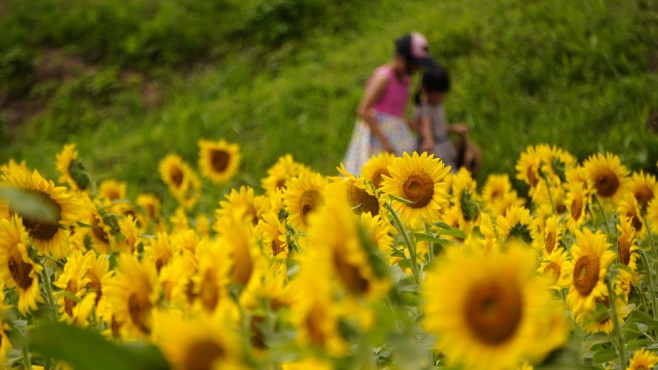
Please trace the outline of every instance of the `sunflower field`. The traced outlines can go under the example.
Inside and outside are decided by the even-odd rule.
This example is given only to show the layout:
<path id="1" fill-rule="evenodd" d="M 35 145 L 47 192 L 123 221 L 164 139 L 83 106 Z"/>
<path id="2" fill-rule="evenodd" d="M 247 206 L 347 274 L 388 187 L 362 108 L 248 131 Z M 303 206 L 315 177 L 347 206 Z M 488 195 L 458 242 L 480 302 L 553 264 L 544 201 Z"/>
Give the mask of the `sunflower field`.
<path id="1" fill-rule="evenodd" d="M 652 369 L 658 361 L 657 257 L 658 206 L 656 177 L 646 173 L 629 171 L 614 153 L 596 153 L 579 163 L 570 153 L 550 145 L 529 146 L 516 162 L 516 179 L 529 185 L 529 200 L 518 195 L 508 175 L 490 174 L 480 188 L 466 169 L 453 170 L 428 154 L 380 155 L 371 158 L 358 176 L 346 172 L 341 164 L 334 176 L 325 176 L 285 155 L 278 158 L 261 181 L 262 190 L 245 186 L 230 190 L 209 215 L 197 206 L 205 188 L 229 181 L 240 168 L 240 146 L 225 141 L 199 140 L 198 167 L 171 153 L 159 162 L 159 175 L 170 191 L 170 200 L 141 192 L 134 200 L 126 197 L 126 183 L 114 178 L 98 182 L 86 170 L 75 144 L 65 145 L 56 158 L 57 179 L 46 179 L 36 170 L 12 160 L 0 166 L 0 274 L 2 278 L 0 360 L 6 368 L 47 369 L 530 369 L 559 368 Z M 176 202 L 176 211 L 166 212 L 162 202 Z"/>

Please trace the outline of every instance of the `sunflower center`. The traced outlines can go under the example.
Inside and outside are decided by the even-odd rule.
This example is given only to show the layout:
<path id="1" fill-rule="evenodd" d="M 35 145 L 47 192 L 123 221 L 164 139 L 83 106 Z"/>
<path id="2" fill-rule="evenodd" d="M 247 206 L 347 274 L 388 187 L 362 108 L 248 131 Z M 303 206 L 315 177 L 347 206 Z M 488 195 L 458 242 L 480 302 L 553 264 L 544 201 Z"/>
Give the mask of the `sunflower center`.
<path id="1" fill-rule="evenodd" d="M 133 324 L 144 334 L 150 334 L 150 328 L 146 325 L 149 318 L 151 307 L 152 306 L 147 297 L 143 295 L 139 295 L 136 293 L 131 293 L 128 299 L 128 310 L 129 316 Z"/>
<path id="2" fill-rule="evenodd" d="M 217 172 L 224 172 L 228 167 L 230 159 L 230 154 L 223 150 L 213 150 L 210 154 L 210 159 L 212 168 Z"/>
<path id="3" fill-rule="evenodd" d="M 324 308 L 316 303 L 312 307 L 307 314 L 304 323 L 311 341 L 319 346 L 323 346 L 327 339 L 321 327 L 322 323 L 326 320 Z"/>
<path id="4" fill-rule="evenodd" d="M 654 197 L 653 191 L 649 187 L 644 186 L 636 190 L 634 193 L 633 193 L 640 207 L 642 213 L 645 213 L 648 205 Z"/>
<path id="5" fill-rule="evenodd" d="M 346 260 L 338 251 L 334 251 L 333 256 L 333 261 L 338 275 L 344 286 L 347 290 L 349 292 L 356 295 L 363 294 L 368 291 L 369 284 L 368 280 L 362 277 L 358 268 Z"/>
<path id="6" fill-rule="evenodd" d="M 385 169 L 381 168 L 383 169 L 378 169 L 374 171 L 372 175 L 371 180 L 372 181 L 374 186 L 378 188 L 382 186 L 381 185 L 383 181 L 383 175 L 389 176 L 389 172 Z"/>
<path id="7" fill-rule="evenodd" d="M 276 183 L 276 188 L 279 189 L 283 190 L 286 189 L 286 179 L 284 178 L 280 178 Z"/>
<path id="8" fill-rule="evenodd" d="M 26 290 L 32 285 L 33 279 L 30 275 L 33 269 L 32 265 L 23 261 L 20 255 L 11 255 L 8 259 L 8 269 L 14 281 L 19 288 L 23 290 Z"/>
<path id="9" fill-rule="evenodd" d="M 282 242 L 277 238 L 276 238 L 272 240 L 271 245 L 272 252 L 273 256 L 277 256 L 277 255 L 285 250 L 285 247 L 283 242 Z"/>
<path id="10" fill-rule="evenodd" d="M 513 337 L 521 322 L 523 314 L 523 303 L 521 295 L 517 287 L 512 284 L 485 283 L 473 287 L 466 297 L 465 307 L 465 320 L 472 334 L 478 339 L 488 345 L 499 345 Z"/>
<path id="11" fill-rule="evenodd" d="M 260 349 L 265 349 L 267 348 L 265 340 L 265 336 L 261 328 L 261 326 L 265 321 L 263 317 L 259 316 L 252 316 L 250 324 L 250 328 L 251 336 L 250 340 L 253 347 Z"/>
<path id="12" fill-rule="evenodd" d="M 641 231 L 643 225 L 641 221 L 635 212 L 630 212 L 630 213 L 626 215 L 631 218 L 631 224 L 633 228 L 637 231 Z"/>
<path id="13" fill-rule="evenodd" d="M 620 185 L 619 179 L 616 174 L 612 171 L 608 169 L 604 169 L 602 173 L 598 174 L 595 179 L 595 183 L 594 185 L 597 191 L 597 194 L 603 197 L 610 197 L 616 193 Z"/>
<path id="14" fill-rule="evenodd" d="M 188 347 L 183 357 L 181 370 L 209 370 L 214 368 L 213 365 L 216 361 L 226 357 L 226 350 L 221 345 L 214 341 L 209 339 L 205 339 L 200 341 L 195 342 Z"/>
<path id="15" fill-rule="evenodd" d="M 582 200 L 580 198 L 576 198 L 572 200 L 571 206 L 570 213 L 574 221 L 575 220 L 579 220 L 582 214 L 582 210 L 583 204 Z"/>
<path id="16" fill-rule="evenodd" d="M 556 242 L 556 233 L 553 231 L 549 231 L 546 236 L 545 239 L 545 248 L 547 253 L 550 254 L 553 250 L 555 246 Z"/>
<path id="17" fill-rule="evenodd" d="M 38 240 L 45 241 L 51 240 L 57 233 L 59 228 L 58 222 L 61 220 L 61 206 L 47 194 L 40 191 L 29 191 L 38 197 L 46 206 L 44 211 L 47 212 L 49 217 L 27 216 L 21 215 L 23 224 L 27 230 L 30 237 Z M 46 218 L 50 218 L 50 220 L 44 219 Z"/>
<path id="18" fill-rule="evenodd" d="M 306 190 L 301 196 L 299 202 L 303 221 L 307 224 L 307 215 L 315 210 L 323 204 L 323 199 L 321 194 L 316 190 Z"/>
<path id="19" fill-rule="evenodd" d="M 545 266 L 544 271 L 545 274 L 552 274 L 550 275 L 554 278 L 554 282 L 558 280 L 561 274 L 561 270 L 560 266 L 556 263 L 555 262 L 551 262 Z"/>
<path id="20" fill-rule="evenodd" d="M 204 277 L 200 285 L 199 298 L 203 307 L 209 312 L 214 310 L 219 300 L 219 290 L 215 281 L 216 281 L 215 274 L 213 270 L 208 270 L 204 275 Z"/>
<path id="21" fill-rule="evenodd" d="M 611 317 L 608 312 L 607 310 L 594 319 L 597 323 L 602 324 L 611 319 Z M 596 304 L 600 304 L 606 307 L 606 308 L 610 308 L 610 302 L 609 297 L 605 296 L 604 297 L 595 299 Z"/>
<path id="22" fill-rule="evenodd" d="M 108 244 L 109 244 L 109 238 L 107 234 L 104 230 L 100 221 L 96 216 L 94 219 L 93 227 L 89 229 L 91 230 L 91 232 L 95 238 L 103 243 Z"/>
<path id="23" fill-rule="evenodd" d="M 403 184 L 403 197 L 414 203 L 408 205 L 412 208 L 421 208 L 430 203 L 434 194 L 434 183 L 429 175 L 422 173 L 410 175 Z"/>
<path id="24" fill-rule="evenodd" d="M 535 187 L 537 184 L 539 180 L 534 170 L 530 165 L 527 169 L 526 173 L 528 180 L 529 184 L 533 187 Z"/>
<path id="25" fill-rule="evenodd" d="M 629 240 L 622 235 L 618 239 L 618 244 L 617 242 L 618 250 L 618 257 L 619 261 L 625 265 L 629 265 L 630 261 L 631 253 L 630 249 L 631 247 Z"/>
<path id="26" fill-rule="evenodd" d="M 99 302 L 102 297 L 102 285 L 100 280 L 96 275 L 89 273 L 88 273 L 84 276 L 90 279 L 90 281 L 87 286 L 89 289 L 96 292 L 95 304 L 97 307 Z"/>
<path id="27" fill-rule="evenodd" d="M 77 304 L 76 302 L 65 297 L 64 302 L 65 302 L 64 307 L 65 312 L 70 316 L 73 316 L 73 309 Z M 67 283 L 66 290 L 66 291 L 75 294 L 77 291 L 77 283 L 72 279 Z"/>
<path id="28" fill-rule="evenodd" d="M 374 216 L 379 213 L 379 203 L 376 197 L 369 194 L 364 190 L 357 187 L 353 185 L 349 185 L 348 190 L 348 198 L 351 206 L 357 214 L 361 214 L 367 212 Z"/>
<path id="29" fill-rule="evenodd" d="M 184 174 L 182 170 L 177 167 L 175 167 L 170 170 L 170 177 L 172 182 L 177 188 L 181 186 L 183 182 L 184 178 Z"/>
<path id="30" fill-rule="evenodd" d="M 584 297 L 588 296 L 596 286 L 599 280 L 599 274 L 600 264 L 598 259 L 587 256 L 582 256 L 577 261 L 574 268 L 573 279 L 573 283 L 577 291 Z"/>

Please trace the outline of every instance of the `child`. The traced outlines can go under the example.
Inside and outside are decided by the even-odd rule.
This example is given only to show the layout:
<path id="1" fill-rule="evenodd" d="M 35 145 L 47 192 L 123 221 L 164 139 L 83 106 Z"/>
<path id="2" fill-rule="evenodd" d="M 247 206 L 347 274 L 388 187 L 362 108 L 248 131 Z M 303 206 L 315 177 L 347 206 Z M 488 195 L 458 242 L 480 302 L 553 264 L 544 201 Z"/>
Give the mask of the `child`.
<path id="1" fill-rule="evenodd" d="M 422 75 L 421 92 L 417 95 L 415 119 L 418 129 L 418 142 L 419 152 L 427 152 L 442 160 L 446 166 L 451 166 L 451 172 L 456 173 L 459 166 L 459 154 L 455 146 L 449 137 L 450 132 L 461 135 L 462 142 L 466 141 L 468 129 L 464 124 L 456 124 L 450 125 L 446 120 L 443 101 L 450 88 L 450 82 L 447 72 L 440 67 L 430 69 Z"/>
<path id="2" fill-rule="evenodd" d="M 405 118 L 405 113 L 409 95 L 409 87 L 412 74 L 420 68 L 432 68 L 437 65 L 430 57 L 427 41 L 423 36 L 417 33 L 411 33 L 398 38 L 395 42 L 395 55 L 393 60 L 375 70 L 367 85 L 357 111 L 359 117 L 350 141 L 344 162 L 346 169 L 353 174 L 359 174 L 363 164 L 373 155 L 383 152 L 387 152 L 400 155 L 404 152 L 410 153 L 416 149 L 416 140 L 410 126 Z"/>

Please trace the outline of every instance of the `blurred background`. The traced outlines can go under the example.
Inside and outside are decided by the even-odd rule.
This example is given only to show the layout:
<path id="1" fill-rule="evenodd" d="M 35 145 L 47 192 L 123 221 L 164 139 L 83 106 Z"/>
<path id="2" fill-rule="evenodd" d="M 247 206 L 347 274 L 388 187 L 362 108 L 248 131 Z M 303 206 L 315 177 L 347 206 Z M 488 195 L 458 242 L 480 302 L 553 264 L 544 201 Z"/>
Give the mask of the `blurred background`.
<path id="1" fill-rule="evenodd" d="M 654 0 L 488 0 L 397 1 L 311 0 L 0 0 L 0 164 L 15 157 L 55 180 L 54 157 L 66 143 L 76 142 L 81 159 L 98 180 L 109 178 L 127 181 L 130 195 L 139 191 L 166 192 L 157 172 L 158 161 L 172 151 L 197 164 L 199 138 L 224 139 L 241 144 L 243 164 L 232 185 L 249 184 L 259 188 L 259 180 L 280 155 L 287 153 L 325 174 L 333 174 L 343 156 L 355 122 L 355 109 L 371 71 L 392 58 L 394 38 L 414 30 L 428 36 L 432 55 L 451 72 L 453 88 L 445 104 L 450 122 L 466 122 L 485 156 L 478 180 L 493 172 L 514 174 L 514 164 L 527 145 L 546 143 L 557 145 L 582 159 L 595 151 L 615 152 L 629 168 L 656 173 L 658 156 L 658 2 Z"/>

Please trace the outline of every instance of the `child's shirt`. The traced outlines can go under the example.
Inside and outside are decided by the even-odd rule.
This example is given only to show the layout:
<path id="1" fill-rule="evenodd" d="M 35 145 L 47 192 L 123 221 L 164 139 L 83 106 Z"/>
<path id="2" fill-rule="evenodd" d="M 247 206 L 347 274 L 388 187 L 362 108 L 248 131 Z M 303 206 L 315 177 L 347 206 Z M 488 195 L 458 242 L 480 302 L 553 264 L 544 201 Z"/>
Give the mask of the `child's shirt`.
<path id="1" fill-rule="evenodd" d="M 434 148 L 434 153 L 435 157 L 441 158 L 446 166 L 452 166 L 451 172 L 456 172 L 457 156 L 457 152 L 454 145 L 450 139 L 445 112 L 442 104 L 433 106 L 427 104 L 423 104 L 416 108 L 415 121 L 418 123 L 421 117 L 428 117 L 431 123 L 431 129 L 435 145 Z M 419 151 L 422 138 L 419 135 Z"/>

